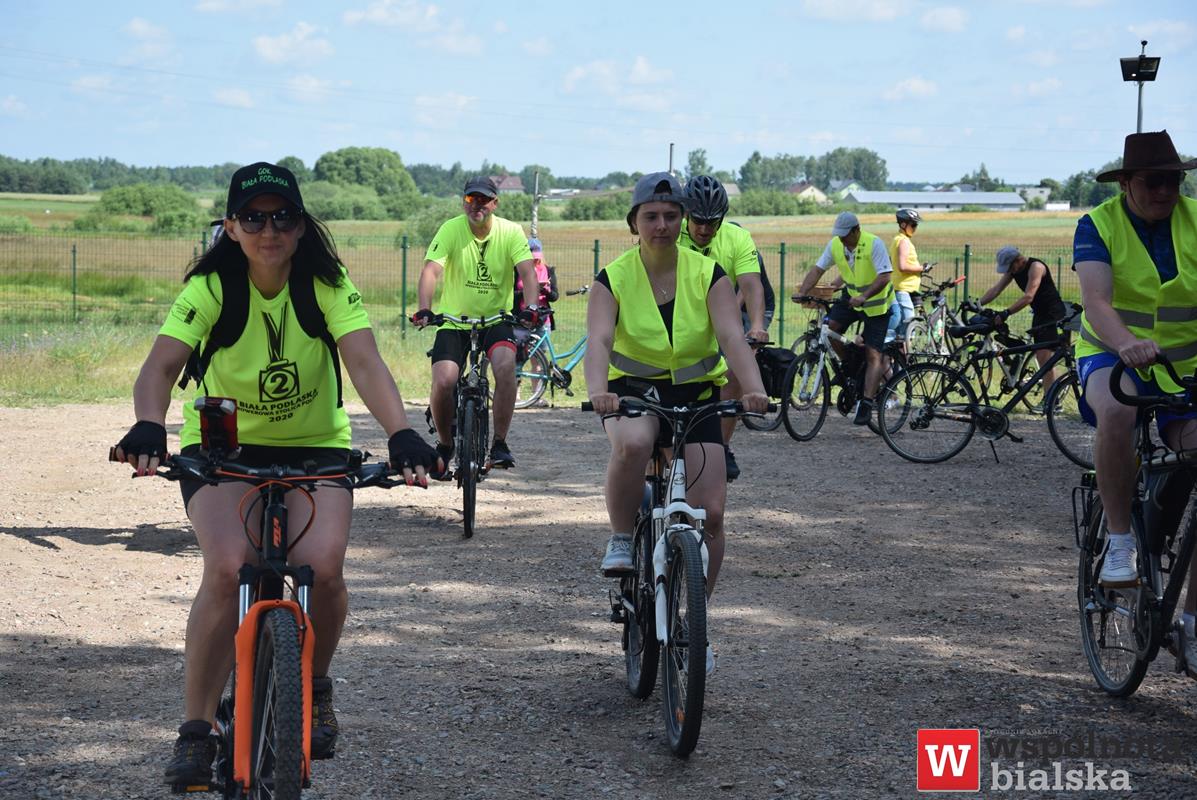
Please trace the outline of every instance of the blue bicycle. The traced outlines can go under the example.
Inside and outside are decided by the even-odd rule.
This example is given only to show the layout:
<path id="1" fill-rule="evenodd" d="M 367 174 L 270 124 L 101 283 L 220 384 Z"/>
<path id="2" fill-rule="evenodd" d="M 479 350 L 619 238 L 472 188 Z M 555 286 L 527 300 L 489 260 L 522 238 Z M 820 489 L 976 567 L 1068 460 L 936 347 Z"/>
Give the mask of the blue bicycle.
<path id="1" fill-rule="evenodd" d="M 551 326 L 547 324 L 532 333 L 529 339 L 519 350 L 516 371 L 517 390 L 515 408 L 519 409 L 531 407 L 540 402 L 546 390 L 554 391 L 559 389 L 572 398 L 572 371 L 584 359 L 588 338 L 584 333 L 575 344 L 567 350 L 559 353 L 554 348 L 551 339 Z M 588 294 L 589 285 L 579 289 L 566 292 L 567 297 Z"/>

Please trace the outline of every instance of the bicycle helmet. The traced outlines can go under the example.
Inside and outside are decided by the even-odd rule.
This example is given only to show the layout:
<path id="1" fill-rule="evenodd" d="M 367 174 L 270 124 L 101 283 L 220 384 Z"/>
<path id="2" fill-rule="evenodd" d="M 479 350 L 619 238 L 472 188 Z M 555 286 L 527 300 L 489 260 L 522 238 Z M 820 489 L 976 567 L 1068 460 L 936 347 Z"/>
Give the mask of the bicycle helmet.
<path id="1" fill-rule="evenodd" d="M 917 210 L 908 208 L 902 208 L 897 210 L 896 215 L 896 219 L 899 224 L 906 223 L 917 225 L 921 222 L 921 216 Z"/>
<path id="2" fill-rule="evenodd" d="M 728 211 L 729 203 L 727 192 L 720 182 L 714 177 L 703 175 L 698 175 L 689 179 L 685 186 L 685 193 L 689 201 L 689 211 L 692 216 L 704 220 L 711 220 L 723 218 Z"/>

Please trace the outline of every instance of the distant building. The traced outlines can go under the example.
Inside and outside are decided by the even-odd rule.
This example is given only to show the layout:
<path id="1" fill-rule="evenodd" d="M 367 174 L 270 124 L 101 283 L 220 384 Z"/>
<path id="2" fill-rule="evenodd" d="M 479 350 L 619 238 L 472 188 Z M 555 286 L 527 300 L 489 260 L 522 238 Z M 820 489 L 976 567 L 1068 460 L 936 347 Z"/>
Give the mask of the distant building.
<path id="1" fill-rule="evenodd" d="M 737 183 L 728 181 L 723 183 L 724 188 L 729 197 L 733 197 L 740 196 L 742 193 L 740 188 Z"/>
<path id="2" fill-rule="evenodd" d="M 1022 187 L 1015 187 L 1015 190 L 1029 203 L 1036 199 L 1041 199 L 1046 203 L 1051 193 L 1050 187 L 1040 186 L 1026 186 Z"/>
<path id="3" fill-rule="evenodd" d="M 800 199 L 810 201 L 821 205 L 830 202 L 826 194 L 819 189 L 813 184 L 808 181 L 800 181 L 788 187 L 787 192 L 795 195 Z"/>
<path id="4" fill-rule="evenodd" d="M 490 176 L 497 186 L 500 194 L 521 194 L 525 192 L 521 177 L 513 175 L 505 175 L 503 176 Z"/>
<path id="5" fill-rule="evenodd" d="M 1044 210 L 1047 211 L 1071 211 L 1071 205 L 1070 201 L 1056 201 L 1054 202 L 1049 202 L 1045 203 Z"/>
<path id="6" fill-rule="evenodd" d="M 829 185 L 829 194 L 837 199 L 844 200 L 849 193 L 863 190 L 863 187 L 856 181 L 852 179 L 833 179 Z"/>
<path id="7" fill-rule="evenodd" d="M 889 205 L 895 208 L 912 208 L 922 211 L 944 211 L 959 210 L 965 206 L 982 207 L 988 210 L 1001 211 L 1020 211 L 1024 206 L 1026 201 L 1016 192 L 974 192 L 956 191 L 920 192 L 876 191 L 860 190 L 847 193 L 844 200 L 852 203 Z"/>

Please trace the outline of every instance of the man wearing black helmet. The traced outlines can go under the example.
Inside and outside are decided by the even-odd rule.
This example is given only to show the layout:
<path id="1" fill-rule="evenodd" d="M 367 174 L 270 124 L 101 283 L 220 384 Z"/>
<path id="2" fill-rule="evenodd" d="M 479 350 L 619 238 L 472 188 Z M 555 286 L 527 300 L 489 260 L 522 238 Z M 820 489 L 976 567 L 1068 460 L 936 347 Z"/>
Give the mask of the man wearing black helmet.
<path id="1" fill-rule="evenodd" d="M 727 191 L 715 177 L 699 175 L 690 178 L 684 186 L 689 205 L 678 243 L 680 247 L 699 252 L 714 259 L 725 271 L 735 289 L 745 316 L 744 328 L 748 339 L 764 343 L 768 340 L 767 327 L 771 317 L 771 309 L 767 309 L 764 273 L 758 252 L 750 234 L 737 224 L 722 225 L 729 206 Z M 737 478 L 741 472 L 729 446 L 735 427 L 735 417 L 721 421 L 728 482 Z M 740 399 L 743 390 L 735 375 L 729 370 L 727 374 L 728 382 L 721 388 L 720 399 Z"/>

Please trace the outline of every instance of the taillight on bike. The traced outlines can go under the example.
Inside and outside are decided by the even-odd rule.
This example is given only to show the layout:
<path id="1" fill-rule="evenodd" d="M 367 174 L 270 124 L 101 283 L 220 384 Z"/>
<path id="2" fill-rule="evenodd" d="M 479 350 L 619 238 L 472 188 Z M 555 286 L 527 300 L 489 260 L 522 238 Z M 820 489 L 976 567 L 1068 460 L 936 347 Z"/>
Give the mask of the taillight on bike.
<path id="1" fill-rule="evenodd" d="M 199 414 L 201 438 L 201 449 L 208 452 L 218 451 L 226 455 L 230 455 L 239 449 L 237 430 L 237 403 L 233 398 L 210 397 L 198 397 L 195 401 L 195 407 Z"/>

